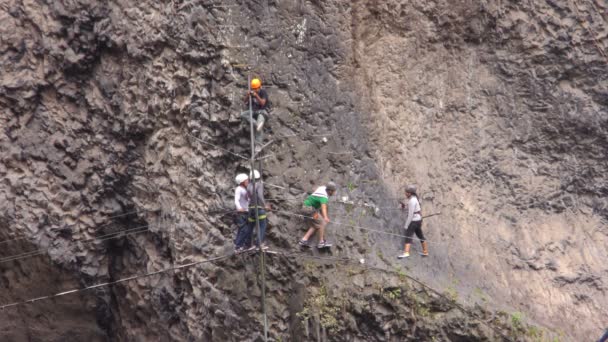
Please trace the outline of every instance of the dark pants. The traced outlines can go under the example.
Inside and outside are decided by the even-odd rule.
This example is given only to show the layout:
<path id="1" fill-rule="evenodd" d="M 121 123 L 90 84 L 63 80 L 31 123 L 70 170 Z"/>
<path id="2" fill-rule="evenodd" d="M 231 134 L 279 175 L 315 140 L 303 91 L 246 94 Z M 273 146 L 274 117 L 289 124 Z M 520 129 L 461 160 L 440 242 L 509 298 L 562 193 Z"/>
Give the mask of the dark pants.
<path id="1" fill-rule="evenodd" d="M 604 334 L 600 339 L 600 340 L 597 341 L 599 342 L 607 342 L 608 340 L 608 329 L 607 329 Z"/>
<path id="2" fill-rule="evenodd" d="M 411 245 L 412 241 L 412 237 L 414 234 L 423 242 L 426 240 L 424 236 L 421 228 L 422 226 L 422 220 L 418 221 L 411 221 L 406 231 L 406 243 Z"/>
<path id="3" fill-rule="evenodd" d="M 251 228 L 252 228 L 250 224 L 248 224 L 248 217 L 247 213 L 237 213 L 235 220 L 238 229 L 235 241 L 234 241 L 236 248 L 245 247 L 249 247 L 251 244 L 251 235 L 252 233 Z"/>
<path id="4" fill-rule="evenodd" d="M 253 112 L 253 123 L 256 142 L 257 144 L 261 144 L 263 141 L 263 136 L 264 132 L 262 130 L 258 132 L 256 128 L 257 124 L 261 121 L 261 122 L 265 122 L 268 117 L 268 112 L 265 110 L 258 110 Z M 248 109 L 247 111 L 243 111 L 240 115 L 241 119 L 245 121 L 246 123 L 250 123 L 250 113 Z"/>
<path id="5" fill-rule="evenodd" d="M 261 242 L 264 243 L 267 224 L 266 212 L 263 208 L 258 209 L 259 223 L 259 229 L 260 227 L 259 235 Z M 250 235 L 252 235 L 255 230 L 256 223 L 255 220 L 255 209 L 250 207 L 249 212 L 249 218 L 248 218 L 250 229 Z M 255 237 L 257 242 L 258 235 L 256 235 Z"/>

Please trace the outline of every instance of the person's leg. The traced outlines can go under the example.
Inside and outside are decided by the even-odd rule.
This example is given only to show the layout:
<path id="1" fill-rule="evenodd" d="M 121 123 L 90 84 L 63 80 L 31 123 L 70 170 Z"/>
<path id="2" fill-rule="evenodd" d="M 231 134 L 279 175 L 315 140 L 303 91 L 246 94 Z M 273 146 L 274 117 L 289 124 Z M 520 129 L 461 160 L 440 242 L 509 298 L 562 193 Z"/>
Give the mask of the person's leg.
<path id="1" fill-rule="evenodd" d="M 412 224 L 413 222 L 407 227 L 406 234 L 405 233 L 406 238 L 405 241 L 403 254 L 399 256 L 399 258 L 408 257 L 409 257 L 410 248 L 412 240 L 412 236 L 414 235 L 414 228 Z"/>
<path id="2" fill-rule="evenodd" d="M 246 214 L 247 219 L 246 220 L 247 224 L 245 230 L 245 235 L 243 243 L 244 248 L 248 248 L 252 247 L 253 243 L 253 234 L 255 227 L 255 222 L 253 219 L 255 214 L 252 209 L 249 209 L 247 216 Z"/>
<path id="3" fill-rule="evenodd" d="M 260 228 L 261 244 L 264 244 L 265 242 L 265 236 L 267 225 L 267 218 L 260 220 Z"/>
<path id="4" fill-rule="evenodd" d="M 262 112 L 258 112 L 256 121 L 254 122 L 255 128 L 255 136 L 256 142 L 261 148 L 261 146 L 263 142 L 264 133 L 263 126 L 265 121 L 264 112 L 260 111 Z"/>
<path id="5" fill-rule="evenodd" d="M 414 236 L 415 232 L 415 223 L 411 221 L 406 231 L 406 239 L 404 249 L 404 253 L 409 253 L 412 241 L 412 237 Z"/>
<path id="6" fill-rule="evenodd" d="M 235 220 L 237 225 L 237 234 L 234 243 L 235 243 L 235 247 L 238 248 L 243 247 L 245 240 L 246 236 L 247 224 L 248 226 L 247 220 L 247 216 L 242 214 L 237 214 L 237 216 Z"/>
<path id="7" fill-rule="evenodd" d="M 608 342 L 608 330 L 607 328 L 604 334 L 600 339 L 600 340 L 597 341 L 600 342 Z"/>
<path id="8" fill-rule="evenodd" d="M 242 120 L 246 122 L 246 123 L 250 123 L 250 113 L 248 109 L 247 111 L 245 111 L 241 112 L 240 116 Z M 254 125 L 256 124 L 254 121 Z"/>
<path id="9" fill-rule="evenodd" d="M 311 207 L 308 207 L 304 206 L 301 211 L 303 217 L 306 225 L 309 227 L 307 231 L 303 237 L 301 238 L 301 242 L 307 243 L 307 242 L 310 238 L 315 233 L 317 229 L 316 224 L 316 219 L 314 218 L 316 213 Z"/>
<path id="10" fill-rule="evenodd" d="M 404 247 L 404 252 L 405 254 L 409 254 L 411 245 L 411 243 L 406 243 Z M 410 238 L 409 238 L 410 240 L 412 239 Z"/>
<path id="11" fill-rule="evenodd" d="M 257 242 L 259 237 L 259 243 L 257 243 L 258 246 L 264 243 L 265 239 L 266 226 L 267 226 L 266 214 L 265 210 L 261 209 L 258 211 L 259 221 L 259 232 L 255 237 L 255 238 Z"/>
<path id="12" fill-rule="evenodd" d="M 312 235 L 316 232 L 317 229 L 313 226 L 311 226 L 301 240 L 304 241 L 308 241 Z"/>
<path id="13" fill-rule="evenodd" d="M 324 233 L 325 233 L 326 222 L 323 218 L 319 218 L 318 220 L 319 232 L 319 242 L 325 242 L 325 237 Z"/>
<path id="14" fill-rule="evenodd" d="M 425 237 L 422 230 L 422 221 L 417 221 L 416 223 L 415 233 L 418 238 L 420 241 L 422 247 L 422 251 L 419 253 L 423 256 L 428 256 L 428 245 Z"/>
<path id="15" fill-rule="evenodd" d="M 256 112 L 257 116 L 256 121 L 256 130 L 261 131 L 265 123 L 266 115 L 267 115 L 265 111 L 261 110 L 263 111 L 260 111 Z"/>
<path id="16" fill-rule="evenodd" d="M 247 224 L 243 231 L 245 231 L 244 235 L 243 247 L 248 248 L 252 247 L 253 243 L 252 239 L 253 229 L 254 231 L 255 222 L 247 222 Z"/>

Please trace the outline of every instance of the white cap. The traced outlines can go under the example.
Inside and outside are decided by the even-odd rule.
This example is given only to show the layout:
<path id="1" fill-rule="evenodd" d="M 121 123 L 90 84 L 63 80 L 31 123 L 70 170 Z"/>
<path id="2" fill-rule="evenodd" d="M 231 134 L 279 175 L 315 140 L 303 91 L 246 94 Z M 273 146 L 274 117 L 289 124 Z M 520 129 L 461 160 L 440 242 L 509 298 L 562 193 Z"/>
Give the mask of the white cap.
<path id="1" fill-rule="evenodd" d="M 240 184 L 249 179 L 249 178 L 246 174 L 242 173 L 236 176 L 235 180 L 237 184 Z"/>
<path id="2" fill-rule="evenodd" d="M 252 175 L 251 171 L 249 177 L 252 178 L 253 178 L 254 175 L 256 180 L 259 179 L 260 179 L 260 172 L 259 174 L 258 170 L 254 170 Z"/>

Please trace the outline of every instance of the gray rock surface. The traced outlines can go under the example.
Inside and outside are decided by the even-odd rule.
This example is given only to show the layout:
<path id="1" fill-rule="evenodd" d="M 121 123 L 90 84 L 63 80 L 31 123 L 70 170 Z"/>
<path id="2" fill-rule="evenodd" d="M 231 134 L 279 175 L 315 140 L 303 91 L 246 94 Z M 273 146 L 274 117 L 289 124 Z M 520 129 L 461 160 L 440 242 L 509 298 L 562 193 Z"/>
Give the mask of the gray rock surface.
<path id="1" fill-rule="evenodd" d="M 500 340 L 503 333 L 516 340 L 533 340 L 542 333 L 521 322 L 520 311 L 527 321 L 543 326 L 545 336 L 577 341 L 596 337 L 605 328 L 608 230 L 607 174 L 608 31 L 605 2 L 401 1 L 253 1 L 239 2 L 90 0 L 42 2 L 7 0 L 0 5 L 0 241 L 25 238 L 0 245 L 1 303 L 8 303 L 159 270 L 230 253 L 234 232 L 231 218 L 216 211 L 232 207 L 233 175 L 248 168 L 249 132 L 237 118 L 249 71 L 263 79 L 273 102 L 268 139 L 273 139 L 262 167 L 266 184 L 288 188 L 266 187 L 277 211 L 271 215 L 268 239 L 274 249 L 291 252 L 304 228 L 289 212 L 297 211 L 306 191 L 330 179 L 341 185 L 338 197 L 354 201 L 352 206 L 332 202 L 328 236 L 336 243 L 331 256 L 359 260 L 386 271 L 302 256 L 270 256 L 267 260 L 267 304 L 271 337 L 276 340 L 379 341 L 427 340 L 476 341 Z M 260 287 L 257 257 L 240 256 L 0 311 L 4 341 L 261 341 Z M 432 257 L 398 262 L 394 257 L 401 249 L 400 237 L 352 227 L 359 226 L 402 235 L 403 216 L 396 209 L 403 184 L 413 182 L 419 186 L 425 213 L 441 211 L 442 215 L 424 221 Z M 471 306 L 494 330 L 456 309 L 452 302 L 404 279 L 407 272 Z"/>

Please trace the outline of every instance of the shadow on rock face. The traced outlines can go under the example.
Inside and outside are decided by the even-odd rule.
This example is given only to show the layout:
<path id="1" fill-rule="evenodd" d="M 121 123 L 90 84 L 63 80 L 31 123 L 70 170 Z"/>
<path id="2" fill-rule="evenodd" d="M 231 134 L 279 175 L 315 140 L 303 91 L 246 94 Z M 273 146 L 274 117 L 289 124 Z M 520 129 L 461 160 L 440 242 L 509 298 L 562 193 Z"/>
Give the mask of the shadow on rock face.
<path id="1" fill-rule="evenodd" d="M 100 299 L 91 292 L 83 292 L 78 294 L 47 300 L 42 300 L 18 306 L 10 307 L 0 311 L 0 341 L 88 341 L 101 342 L 110 340 L 106 331 L 108 310 L 97 304 Z M 83 286 L 71 273 L 52 263 L 46 251 L 24 239 L 0 244 L 0 301 L 2 305 L 28 300 L 78 288 Z M 31 256 L 25 253 L 38 251 L 41 253 Z M 0 236 L 0 241 L 5 241 L 4 236 Z"/>

